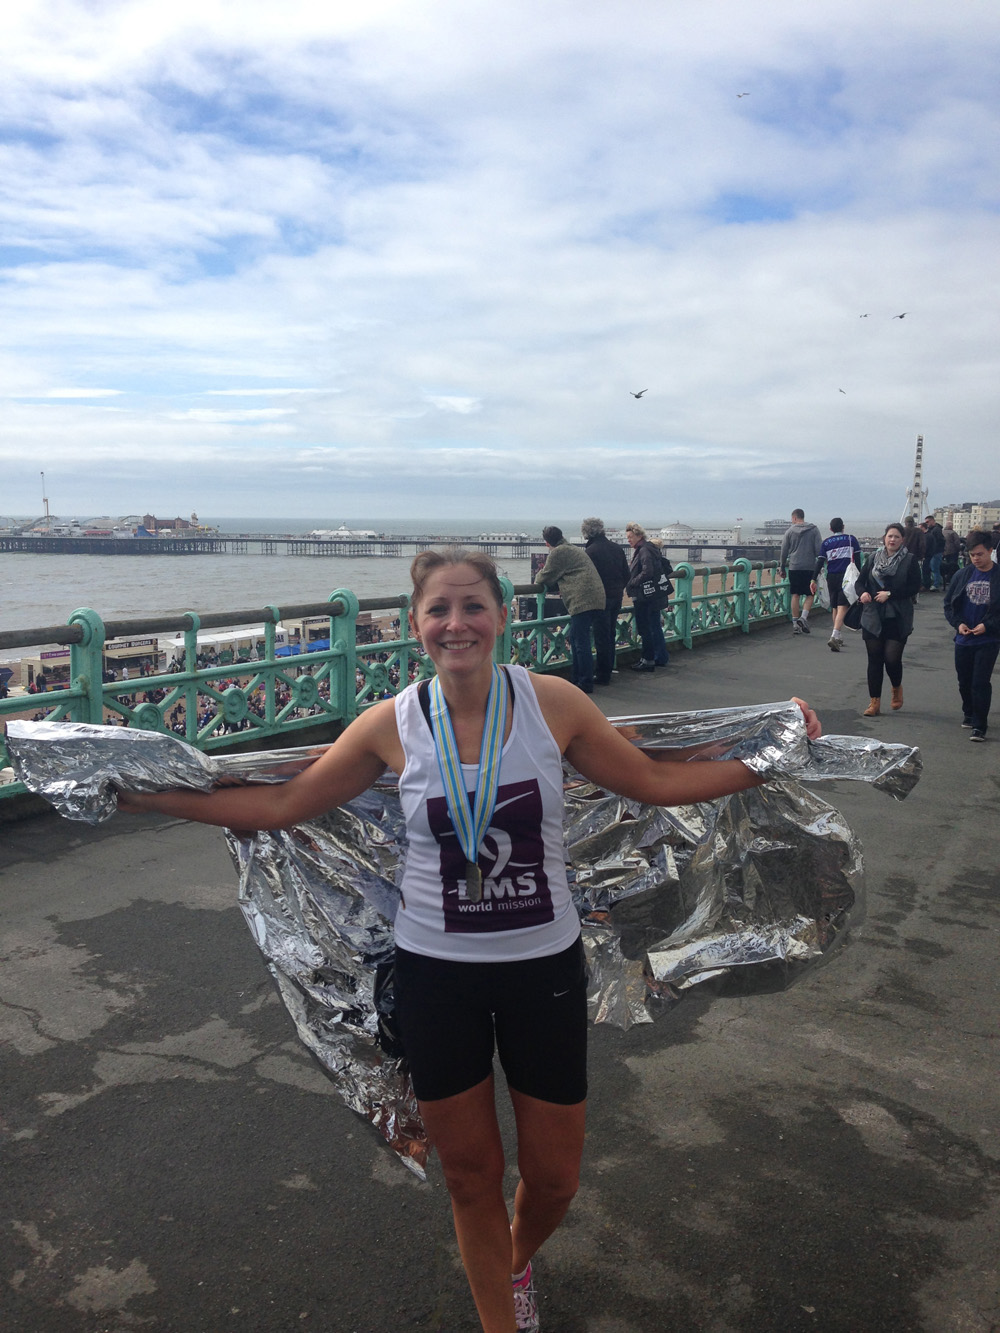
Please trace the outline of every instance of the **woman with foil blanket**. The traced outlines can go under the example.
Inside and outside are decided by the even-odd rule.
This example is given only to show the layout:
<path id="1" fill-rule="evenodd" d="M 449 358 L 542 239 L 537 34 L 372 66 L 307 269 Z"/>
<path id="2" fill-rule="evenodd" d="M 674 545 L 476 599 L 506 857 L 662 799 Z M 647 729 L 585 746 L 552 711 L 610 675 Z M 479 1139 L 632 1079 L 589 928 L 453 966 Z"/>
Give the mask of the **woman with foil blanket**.
<path id="1" fill-rule="evenodd" d="M 412 628 L 436 668 L 436 677 L 375 706 L 351 724 L 320 760 L 280 787 L 227 787 L 208 792 L 121 793 L 120 810 L 152 811 L 232 828 L 285 828 L 359 796 L 389 767 L 397 774 L 408 839 L 401 905 L 395 920 L 397 1021 L 419 1107 L 449 1188 L 457 1238 L 482 1327 L 488 1333 L 539 1328 L 530 1259 L 559 1224 L 577 1190 L 584 1135 L 586 1084 L 586 980 L 579 921 L 568 890 L 564 857 L 562 755 L 595 784 L 644 803 L 668 805 L 705 801 L 760 785 L 764 778 L 736 759 L 684 764 L 658 761 L 637 748 L 611 726 L 591 700 L 564 680 L 496 666 L 492 654 L 507 615 L 494 563 L 483 554 L 452 548 L 421 553 L 413 562 Z M 511 1224 L 503 1192 L 504 1156 L 495 1103 L 493 1062 L 496 1051 L 506 1077 L 516 1123 L 520 1174 Z M 822 730 L 814 713 L 801 703 L 810 738 Z"/>

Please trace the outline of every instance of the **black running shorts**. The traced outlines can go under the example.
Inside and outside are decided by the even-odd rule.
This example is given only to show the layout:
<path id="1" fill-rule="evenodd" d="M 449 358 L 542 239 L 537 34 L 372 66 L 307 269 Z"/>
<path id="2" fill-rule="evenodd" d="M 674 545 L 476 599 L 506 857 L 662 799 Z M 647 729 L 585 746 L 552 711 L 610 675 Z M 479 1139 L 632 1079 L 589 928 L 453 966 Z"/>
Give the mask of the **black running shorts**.
<path id="1" fill-rule="evenodd" d="M 807 596 L 811 594 L 811 586 L 814 576 L 810 570 L 788 570 L 789 592 L 794 595 Z"/>
<path id="2" fill-rule="evenodd" d="M 838 606 L 849 606 L 850 603 L 843 591 L 843 579 L 846 568 L 838 572 L 827 572 L 827 583 L 830 605 L 832 609 Z"/>
<path id="3" fill-rule="evenodd" d="M 586 1099 L 587 973 L 581 938 L 568 948 L 555 955 L 515 962 L 473 963 L 444 960 L 413 953 L 397 946 L 395 957 L 395 997 L 397 1026 L 417 1097 L 425 1102 L 450 1097 L 474 1087 L 490 1075 L 496 1049 L 510 1089 L 555 1104 L 572 1105 Z"/>

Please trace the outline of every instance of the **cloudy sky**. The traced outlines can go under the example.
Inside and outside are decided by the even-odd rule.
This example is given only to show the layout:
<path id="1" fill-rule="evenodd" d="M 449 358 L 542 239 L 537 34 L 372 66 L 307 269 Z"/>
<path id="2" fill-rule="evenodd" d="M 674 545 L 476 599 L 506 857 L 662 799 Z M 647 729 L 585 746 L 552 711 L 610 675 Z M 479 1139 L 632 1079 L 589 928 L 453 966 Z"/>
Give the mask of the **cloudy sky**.
<path id="1" fill-rule="evenodd" d="M 341 519 L 463 516 L 566 517 L 594 512 L 655 522 L 783 515 L 796 503 L 817 517 L 898 518 L 921 432 L 931 503 L 998 496 L 998 261 L 1000 9 L 993 0 L 571 0 L 170 0 L 7 0 L 0 22 L 0 515 L 40 513 L 43 470 L 53 513 L 186 512 Z"/>

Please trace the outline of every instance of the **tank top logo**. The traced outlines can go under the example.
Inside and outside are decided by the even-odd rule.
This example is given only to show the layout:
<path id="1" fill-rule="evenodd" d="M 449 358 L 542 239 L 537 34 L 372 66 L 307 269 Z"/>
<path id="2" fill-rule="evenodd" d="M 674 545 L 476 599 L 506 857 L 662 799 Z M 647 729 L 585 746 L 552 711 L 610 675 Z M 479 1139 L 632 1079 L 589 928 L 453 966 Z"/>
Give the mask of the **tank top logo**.
<path id="1" fill-rule="evenodd" d="M 443 893 L 445 932 L 480 933 L 524 928 L 551 922 L 554 916 L 550 889 L 544 866 L 544 845 L 541 833 L 543 806 L 537 780 L 533 779 L 500 785 L 493 817 L 481 847 L 479 861 L 483 874 L 483 900 L 473 903 L 465 895 L 465 855 L 454 832 L 444 797 L 431 797 L 426 804 L 429 828 L 440 849 L 440 870 Z"/>

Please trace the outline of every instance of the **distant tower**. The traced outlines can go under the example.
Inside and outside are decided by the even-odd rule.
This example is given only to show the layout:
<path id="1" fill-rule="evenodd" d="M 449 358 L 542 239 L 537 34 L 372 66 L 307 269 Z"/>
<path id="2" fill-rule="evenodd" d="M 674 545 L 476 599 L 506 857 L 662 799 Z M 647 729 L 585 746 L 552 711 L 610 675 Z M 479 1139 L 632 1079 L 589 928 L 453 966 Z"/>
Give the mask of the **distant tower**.
<path id="1" fill-rule="evenodd" d="M 917 435 L 913 483 L 906 491 L 906 501 L 901 519 L 911 516 L 917 524 L 924 518 L 925 503 L 928 497 L 928 490 L 922 487 L 923 477 L 922 473 L 923 435 Z"/>

